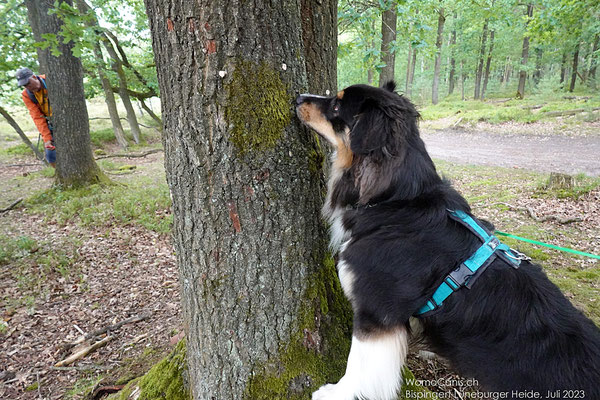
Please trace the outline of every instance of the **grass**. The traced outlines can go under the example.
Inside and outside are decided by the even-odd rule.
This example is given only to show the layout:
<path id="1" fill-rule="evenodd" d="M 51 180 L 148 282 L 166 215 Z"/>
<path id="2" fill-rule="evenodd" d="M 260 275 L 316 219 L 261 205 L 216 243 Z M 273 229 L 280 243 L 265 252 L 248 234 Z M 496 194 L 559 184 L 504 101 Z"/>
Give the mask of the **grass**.
<path id="1" fill-rule="evenodd" d="M 423 107 L 420 111 L 424 120 L 436 120 L 449 117 L 462 118 L 461 122 L 473 123 L 482 121 L 497 124 L 512 121 L 524 123 L 529 123 L 557 118 L 546 114 L 552 111 L 563 111 L 575 109 L 584 109 L 587 113 L 576 116 L 588 122 L 600 121 L 600 111 L 592 111 L 600 106 L 600 95 L 594 92 L 592 99 L 576 100 L 569 100 L 563 99 L 564 93 L 544 93 L 536 95 L 531 95 L 522 100 L 515 99 L 510 95 L 506 95 L 510 100 L 500 102 L 500 98 L 483 101 L 473 100 L 461 100 L 457 95 L 449 96 L 436 105 L 430 105 Z M 528 107 L 542 105 L 541 109 L 532 109 Z"/>
<path id="2" fill-rule="evenodd" d="M 171 203 L 169 191 L 166 182 L 144 177 L 129 181 L 126 185 L 120 184 L 108 186 L 92 185 L 88 187 L 71 190 L 65 190 L 55 187 L 37 194 L 26 201 L 27 206 L 32 213 L 47 215 L 50 220 L 63 225 L 69 222 L 77 222 L 84 226 L 90 227 L 115 224 L 139 224 L 147 229 L 161 233 L 166 233 L 170 232 L 172 220 L 169 210 Z"/>
<path id="3" fill-rule="evenodd" d="M 590 177 L 584 174 L 579 174 L 574 176 L 574 183 L 572 187 L 563 188 L 550 186 L 547 181 L 538 185 L 533 195 L 535 197 L 548 198 L 571 199 L 576 200 L 581 197 L 600 187 L 600 178 Z"/>

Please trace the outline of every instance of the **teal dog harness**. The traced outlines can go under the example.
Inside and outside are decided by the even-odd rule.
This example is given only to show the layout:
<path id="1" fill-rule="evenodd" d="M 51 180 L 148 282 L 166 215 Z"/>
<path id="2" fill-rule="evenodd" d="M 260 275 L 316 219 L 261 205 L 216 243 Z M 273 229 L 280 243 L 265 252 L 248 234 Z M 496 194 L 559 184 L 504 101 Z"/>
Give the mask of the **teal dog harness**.
<path id="1" fill-rule="evenodd" d="M 498 238 L 490 233 L 470 216 L 463 211 L 458 210 L 456 211 L 448 210 L 450 218 L 462 224 L 480 239 L 484 243 L 468 259 L 461 263 L 459 267 L 446 276 L 431 298 L 414 314 L 417 316 L 436 310 L 442 305 L 443 301 L 449 297 L 450 295 L 464 286 L 470 289 L 475 281 L 498 256 L 503 259 L 514 268 L 518 268 L 522 260 L 529 260 L 529 258 L 523 254 L 511 249 L 506 245 L 501 243 Z"/>

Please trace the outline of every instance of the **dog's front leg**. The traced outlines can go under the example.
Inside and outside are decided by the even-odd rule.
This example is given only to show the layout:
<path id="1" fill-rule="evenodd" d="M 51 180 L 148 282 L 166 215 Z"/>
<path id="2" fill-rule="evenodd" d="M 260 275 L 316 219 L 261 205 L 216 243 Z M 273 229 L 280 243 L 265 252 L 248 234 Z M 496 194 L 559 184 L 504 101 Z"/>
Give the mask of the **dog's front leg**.
<path id="1" fill-rule="evenodd" d="M 356 329 L 353 335 L 350 353 L 348 359 L 346 373 L 337 384 L 330 384 L 322 386 L 319 390 L 313 393 L 312 400 L 353 400 L 357 399 L 384 400 L 396 399 L 402 383 L 402 372 L 408 349 L 408 335 L 406 327 L 402 326 L 382 332 L 363 334 Z"/>

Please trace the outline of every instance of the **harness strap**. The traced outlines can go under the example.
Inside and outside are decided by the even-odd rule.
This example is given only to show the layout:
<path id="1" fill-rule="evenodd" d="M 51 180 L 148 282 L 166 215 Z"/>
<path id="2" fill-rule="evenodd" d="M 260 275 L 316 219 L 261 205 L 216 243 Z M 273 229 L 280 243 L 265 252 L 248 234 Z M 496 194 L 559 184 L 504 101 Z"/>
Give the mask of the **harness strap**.
<path id="1" fill-rule="evenodd" d="M 415 313 L 415 317 L 438 309 L 442 304 L 450 295 L 464 286 L 470 289 L 476 280 L 497 257 L 501 257 L 505 261 L 514 268 L 518 268 L 522 260 L 529 259 L 524 255 L 511 249 L 506 245 L 501 243 L 498 238 L 491 234 L 481 225 L 465 212 L 460 210 L 453 211 L 448 209 L 450 218 L 460 223 L 466 227 L 482 241 L 483 243 L 469 258 L 461 263 L 456 269 L 446 276 L 431 298 Z"/>

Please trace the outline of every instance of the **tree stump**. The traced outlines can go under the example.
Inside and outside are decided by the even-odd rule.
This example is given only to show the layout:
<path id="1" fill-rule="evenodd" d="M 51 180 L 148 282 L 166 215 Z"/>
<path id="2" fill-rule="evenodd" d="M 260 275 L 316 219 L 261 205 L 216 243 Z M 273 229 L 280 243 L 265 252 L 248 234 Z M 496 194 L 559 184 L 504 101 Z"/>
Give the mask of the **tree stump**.
<path id="1" fill-rule="evenodd" d="M 572 189 L 575 185 L 575 180 L 573 176 L 566 174 L 552 172 L 546 184 L 546 189 Z"/>

